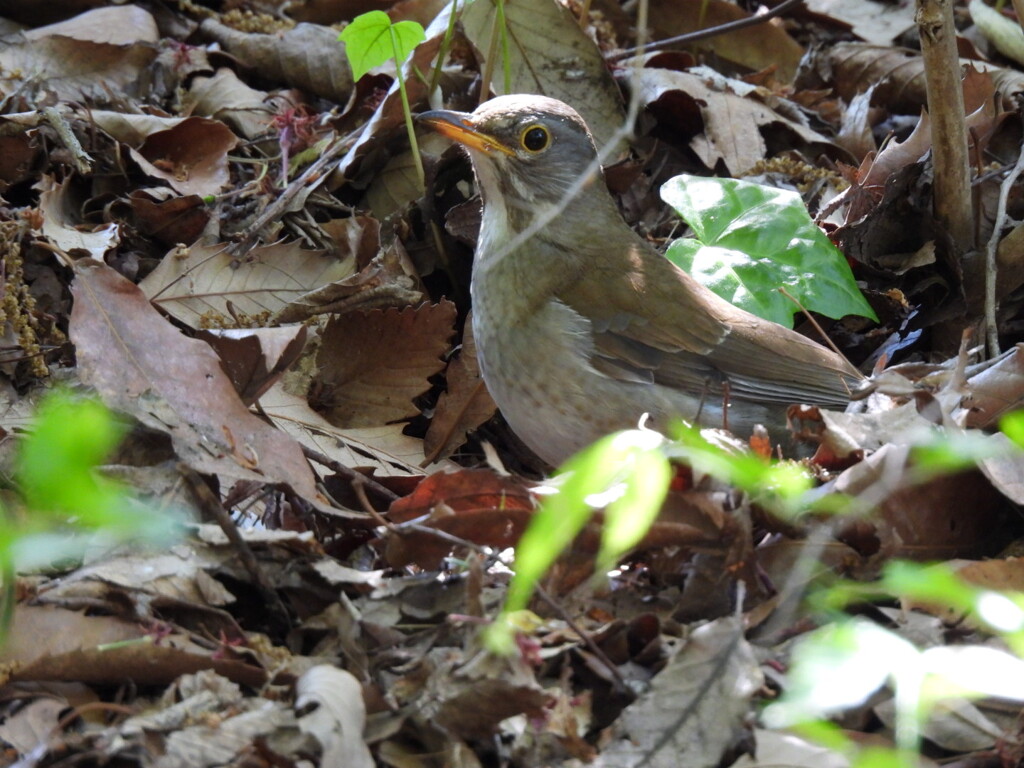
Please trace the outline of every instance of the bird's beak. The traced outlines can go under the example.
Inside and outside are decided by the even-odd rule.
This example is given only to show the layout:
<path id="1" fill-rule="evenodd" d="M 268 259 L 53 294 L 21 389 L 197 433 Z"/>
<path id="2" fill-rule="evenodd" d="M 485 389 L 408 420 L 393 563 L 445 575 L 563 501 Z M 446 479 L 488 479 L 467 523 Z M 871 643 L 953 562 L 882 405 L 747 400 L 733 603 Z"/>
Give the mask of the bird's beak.
<path id="1" fill-rule="evenodd" d="M 471 114 L 445 110 L 434 110 L 419 114 L 416 119 L 446 137 L 462 144 L 471 149 L 475 149 L 488 154 L 499 152 L 510 156 L 515 155 L 513 151 L 495 138 L 477 129 L 473 123 L 473 118 Z"/>

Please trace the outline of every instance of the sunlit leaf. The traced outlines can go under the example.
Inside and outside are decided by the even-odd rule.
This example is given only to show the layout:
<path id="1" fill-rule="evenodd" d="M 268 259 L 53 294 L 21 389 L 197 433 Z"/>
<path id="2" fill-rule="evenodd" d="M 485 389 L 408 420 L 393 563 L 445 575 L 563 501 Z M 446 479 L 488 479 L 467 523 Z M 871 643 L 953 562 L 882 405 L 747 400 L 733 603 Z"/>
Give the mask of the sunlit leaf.
<path id="1" fill-rule="evenodd" d="M 807 309 L 835 318 L 853 314 L 878 319 L 859 290 L 844 256 L 814 223 L 797 193 L 733 179 L 708 178 L 682 175 L 669 180 L 661 189 L 661 195 L 693 229 L 697 239 L 678 239 L 669 246 L 666 256 L 724 299 L 763 318 L 789 326 L 799 307 L 779 290 L 783 288 Z"/>
<path id="2" fill-rule="evenodd" d="M 356 81 L 370 70 L 383 64 L 390 59 L 394 59 L 400 66 L 419 43 L 425 39 L 425 31 L 421 25 L 413 21 L 403 21 L 393 24 L 385 12 L 375 10 L 357 16 L 339 35 L 339 39 L 345 43 L 345 49 Z"/>

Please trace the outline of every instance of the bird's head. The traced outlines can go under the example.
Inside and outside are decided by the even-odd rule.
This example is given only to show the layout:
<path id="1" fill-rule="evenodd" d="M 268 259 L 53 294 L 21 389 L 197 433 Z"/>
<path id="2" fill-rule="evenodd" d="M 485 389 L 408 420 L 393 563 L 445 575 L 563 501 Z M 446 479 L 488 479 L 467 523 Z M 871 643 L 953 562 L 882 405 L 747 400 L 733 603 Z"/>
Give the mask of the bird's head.
<path id="1" fill-rule="evenodd" d="M 509 208 L 537 208 L 542 205 L 565 205 L 565 197 L 571 186 L 583 176 L 597 172 L 597 150 L 589 130 L 577 112 L 561 101 L 538 95 L 508 95 L 492 99 L 470 113 L 441 110 L 429 111 L 419 115 L 417 120 L 445 136 L 458 142 L 467 149 L 476 172 L 485 203 L 498 197 Z"/>

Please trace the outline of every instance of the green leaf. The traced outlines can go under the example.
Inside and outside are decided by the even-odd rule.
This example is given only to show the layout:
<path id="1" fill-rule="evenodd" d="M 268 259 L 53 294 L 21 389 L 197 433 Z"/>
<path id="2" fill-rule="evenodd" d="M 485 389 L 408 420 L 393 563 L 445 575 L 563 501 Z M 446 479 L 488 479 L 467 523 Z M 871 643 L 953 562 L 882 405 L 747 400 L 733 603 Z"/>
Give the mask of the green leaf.
<path id="1" fill-rule="evenodd" d="M 628 430 L 607 436 L 577 454 L 562 466 L 559 476 L 561 487 L 546 498 L 517 545 L 513 577 L 502 613 L 489 628 L 484 640 L 494 653 L 509 653 L 513 648 L 513 632 L 509 617 L 525 608 L 536 584 L 578 533 L 597 508 L 607 507 L 606 525 L 598 558 L 599 568 L 609 568 L 625 552 L 640 540 L 658 512 L 667 492 L 671 471 L 663 452 L 664 437 L 650 430 Z"/>
<path id="2" fill-rule="evenodd" d="M 630 464 L 622 481 L 621 495 L 609 504 L 606 510 L 601 546 L 597 559 L 597 573 L 604 573 L 615 567 L 619 558 L 637 544 L 647 533 L 658 514 L 665 499 L 672 477 L 672 469 L 659 444 L 654 444 L 649 433 L 635 431 L 627 434 L 640 439 L 628 446 L 629 454 L 627 460 Z"/>
<path id="3" fill-rule="evenodd" d="M 698 239 L 680 239 L 671 244 L 665 255 L 721 297 L 756 315 L 792 327 L 792 316 L 800 308 L 778 290 L 784 288 L 807 309 L 835 318 L 852 314 L 878 319 L 859 290 L 843 255 L 814 223 L 797 193 L 737 180 L 680 175 L 661 187 L 661 195 L 693 229 Z"/>
<path id="4" fill-rule="evenodd" d="M 28 514 L 16 519 L 0 517 L 0 563 L 7 563 L 12 558 L 24 567 L 34 567 L 60 557 L 72 557 L 84 550 L 85 540 L 79 535 L 97 531 L 114 540 L 140 536 L 163 545 L 177 537 L 175 515 L 146 508 L 133 500 L 124 486 L 98 473 L 97 468 L 119 443 L 128 427 L 97 400 L 77 397 L 58 389 L 46 397 L 37 410 L 33 427 L 18 447 L 15 477 Z"/>
<path id="5" fill-rule="evenodd" d="M 380 65 L 393 58 L 400 67 L 417 45 L 425 39 L 425 31 L 421 25 L 413 21 L 403 21 L 393 24 L 385 12 L 375 10 L 357 16 L 340 34 L 338 39 L 345 43 L 345 48 L 355 79 L 359 79 L 371 69 Z"/>
<path id="6" fill-rule="evenodd" d="M 17 478 L 24 494 L 26 504 L 38 514 L 49 514 L 59 517 L 74 515 L 81 526 L 115 525 L 121 521 L 119 513 L 124 511 L 123 494 L 120 486 L 97 475 L 93 470 L 117 445 L 126 429 L 98 400 L 76 399 L 60 391 L 46 399 L 38 409 L 33 429 L 20 448 L 17 467 Z"/>
<path id="7" fill-rule="evenodd" d="M 1005 415 L 1000 419 L 999 426 L 1001 431 L 1015 444 L 1019 447 L 1024 448 L 1024 410 L 1019 410 Z"/>

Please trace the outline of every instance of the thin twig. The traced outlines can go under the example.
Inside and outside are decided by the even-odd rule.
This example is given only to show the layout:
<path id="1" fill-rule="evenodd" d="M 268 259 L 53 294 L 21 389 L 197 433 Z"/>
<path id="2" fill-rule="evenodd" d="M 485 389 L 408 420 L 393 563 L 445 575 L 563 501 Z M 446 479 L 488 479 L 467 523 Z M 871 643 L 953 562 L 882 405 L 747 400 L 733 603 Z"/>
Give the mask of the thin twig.
<path id="1" fill-rule="evenodd" d="M 619 689 L 623 691 L 630 691 L 618 668 L 594 641 L 590 634 L 577 624 L 573 617 L 538 584 L 535 588 L 537 595 L 547 603 L 569 627 L 577 634 L 586 646 L 605 666 Z"/>
<path id="2" fill-rule="evenodd" d="M 346 479 L 352 484 L 358 480 L 367 489 L 389 505 L 400 497 L 389 489 L 376 481 L 332 459 L 326 455 L 302 444 L 303 454 L 307 459 L 327 468 Z"/>
<path id="3" fill-rule="evenodd" d="M 985 278 L 985 296 L 984 315 L 989 357 L 999 356 L 999 345 L 996 312 L 997 252 L 1003 229 L 1006 223 L 1008 198 L 1011 188 L 1024 170 L 1024 147 L 1022 147 L 1016 163 L 1000 185 L 996 217 L 986 249 Z"/>
<path id="4" fill-rule="evenodd" d="M 261 233 L 266 226 L 286 213 L 292 204 L 296 196 L 334 160 L 348 150 L 351 143 L 342 137 L 338 137 L 327 150 L 298 177 L 287 186 L 273 203 L 268 206 L 249 227 L 247 233 L 243 239 L 229 248 L 231 254 L 235 259 L 246 253 L 254 247 Z"/>
<path id="5" fill-rule="evenodd" d="M 815 329 L 823 341 L 830 349 L 849 363 L 849 361 L 824 331 L 813 316 L 793 295 L 789 293 L 785 287 L 779 287 L 779 292 L 796 304 L 807 319 Z M 862 381 L 866 378 L 863 374 L 857 371 L 859 377 Z M 851 363 L 851 368 L 856 369 Z"/>
<path id="6" fill-rule="evenodd" d="M 236 552 L 242 565 L 249 574 L 262 594 L 269 602 L 269 606 L 288 627 L 291 623 L 289 614 L 282 600 L 265 575 L 250 547 L 240 533 L 234 521 L 198 473 L 183 462 L 178 462 L 177 469 L 190 488 L 204 512 L 215 520 Z"/>
<path id="7" fill-rule="evenodd" d="M 705 29 L 687 33 L 647 44 L 614 52 L 605 57 L 610 61 L 618 61 L 642 52 L 657 51 L 673 45 L 698 41 L 725 34 L 749 27 L 759 25 L 771 19 L 779 16 L 801 5 L 805 0 L 785 0 L 777 6 L 762 14 L 740 19 Z"/>

